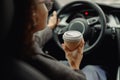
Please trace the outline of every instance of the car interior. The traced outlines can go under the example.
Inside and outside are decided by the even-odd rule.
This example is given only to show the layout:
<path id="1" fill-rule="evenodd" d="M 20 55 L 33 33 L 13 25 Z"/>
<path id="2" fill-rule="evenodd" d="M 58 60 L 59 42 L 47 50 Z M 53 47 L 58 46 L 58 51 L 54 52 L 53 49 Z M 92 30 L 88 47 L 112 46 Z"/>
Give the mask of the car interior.
<path id="1" fill-rule="evenodd" d="M 112 4 L 96 3 L 92 3 L 92 4 L 84 0 L 55 0 L 55 2 L 52 11 L 51 10 L 50 15 L 54 10 L 58 11 L 58 17 L 59 17 L 61 21 L 60 22 L 54 31 L 54 34 L 52 39 L 46 43 L 44 50 L 47 54 L 48 53 L 53 56 L 59 60 L 66 60 L 64 55 L 64 51 L 62 50 L 61 45 L 63 42 L 62 36 L 65 31 L 70 30 L 77 30 L 84 34 L 83 35 L 85 40 L 85 42 L 84 57 L 82 61 L 81 68 L 82 68 L 87 65 L 98 65 L 102 67 L 107 73 L 107 79 L 110 80 L 119 80 L 119 71 L 120 55 L 120 36 L 119 38 L 120 32 L 120 6 L 117 4 Z M 84 23 L 87 27 L 85 27 L 86 30 L 84 32 L 84 27 L 79 23 L 79 21 Z M 89 22 L 87 26 L 85 21 Z M 118 74 L 118 79 L 117 77 Z"/>
<path id="2" fill-rule="evenodd" d="M 85 42 L 84 55 L 80 68 L 82 69 L 84 66 L 89 65 L 98 65 L 102 67 L 106 72 L 107 76 L 107 80 L 120 80 L 120 14 L 120 2 L 118 6 L 118 4 L 110 4 L 96 3 L 84 0 L 55 0 L 53 6 L 52 10 L 49 13 L 49 17 L 53 11 L 56 10 L 57 12 L 58 17 L 60 18 L 60 22 L 58 26 L 54 29 L 53 33 L 53 37 L 46 43 L 44 48 L 43 49 L 44 52 L 54 57 L 59 60 L 66 60 L 63 49 L 62 49 L 61 45 L 63 42 L 62 36 L 65 31 L 72 30 L 77 30 L 83 33 L 84 38 Z M 12 26 L 13 25 L 10 25 L 15 23 L 13 18 L 15 11 L 15 4 L 14 0 L 1 0 L 1 17 L 0 15 L 1 21 L 0 33 L 1 61 L 1 79 L 6 80 L 49 80 L 43 75 L 35 68 L 28 63 L 18 60 L 8 55 L 10 55 L 9 51 L 7 51 L 8 48 L 6 43 L 7 41 L 8 33 Z"/>

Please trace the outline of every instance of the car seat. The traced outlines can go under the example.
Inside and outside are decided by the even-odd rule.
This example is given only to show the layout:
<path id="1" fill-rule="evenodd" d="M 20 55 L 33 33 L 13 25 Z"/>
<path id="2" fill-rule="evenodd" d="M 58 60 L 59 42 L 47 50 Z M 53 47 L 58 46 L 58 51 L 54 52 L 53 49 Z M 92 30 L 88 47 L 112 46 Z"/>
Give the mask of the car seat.
<path id="1" fill-rule="evenodd" d="M 15 28 L 12 27 L 16 27 L 12 25 L 15 24 L 16 21 L 14 20 L 18 20 L 18 17 L 14 18 L 15 12 L 16 14 L 17 9 L 15 1 L 21 2 L 21 3 L 26 0 L 0 0 L 1 5 L 0 6 L 1 8 L 0 13 L 1 11 L 0 20 L 1 18 L 0 22 L 1 26 L 0 24 L 0 49 L 1 47 L 0 51 L 1 55 L 0 56 L 1 56 L 0 61 L 1 64 L 0 69 L 1 69 L 0 71 L 1 75 L 0 75 L 1 80 L 49 80 L 49 79 L 45 77 L 42 73 L 38 71 L 33 67 L 27 63 L 19 59 L 13 55 L 10 49 L 12 48 L 8 47 L 8 42 L 9 44 L 10 42 L 8 38 L 10 38 L 9 35 L 11 30 Z M 14 48 L 14 46 L 10 45 L 9 46 L 10 46 Z"/>

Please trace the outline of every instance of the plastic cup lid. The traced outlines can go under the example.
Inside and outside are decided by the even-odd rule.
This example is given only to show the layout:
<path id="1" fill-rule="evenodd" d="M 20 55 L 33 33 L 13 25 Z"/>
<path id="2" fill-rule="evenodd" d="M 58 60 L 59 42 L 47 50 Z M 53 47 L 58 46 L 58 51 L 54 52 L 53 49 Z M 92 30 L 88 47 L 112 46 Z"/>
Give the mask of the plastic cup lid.
<path id="1" fill-rule="evenodd" d="M 63 40 L 66 41 L 79 41 L 82 37 L 82 33 L 78 31 L 72 30 L 68 31 L 66 31 L 63 35 Z"/>

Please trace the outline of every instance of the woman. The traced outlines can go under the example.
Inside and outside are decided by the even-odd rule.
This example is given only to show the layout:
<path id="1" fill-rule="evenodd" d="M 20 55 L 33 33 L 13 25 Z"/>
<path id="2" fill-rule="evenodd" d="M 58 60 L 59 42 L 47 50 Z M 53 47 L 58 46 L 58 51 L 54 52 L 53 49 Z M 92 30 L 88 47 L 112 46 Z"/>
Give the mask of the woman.
<path id="1" fill-rule="evenodd" d="M 35 51 L 38 51 L 44 54 L 42 51 L 42 48 L 47 41 L 52 37 L 52 28 L 53 30 L 58 23 L 57 16 L 57 15 L 56 11 L 53 12 L 53 16 L 51 17 L 50 18 L 48 22 L 48 25 L 46 25 L 47 21 L 48 13 L 48 11 L 45 5 L 43 4 L 44 0 L 40 2 L 41 4 L 39 5 L 37 11 L 35 8 L 34 10 L 36 11 L 33 11 L 33 15 L 34 13 L 33 18 L 35 25 L 35 27 L 39 27 L 39 28 L 38 30 L 37 28 L 38 31 L 34 33 L 36 34 L 33 35 L 34 39 L 33 37 L 35 43 L 34 47 L 36 48 L 34 49 L 38 49 Z M 83 54 L 82 56 L 83 52 L 82 49 L 83 47 L 84 41 L 83 39 L 79 48 L 79 53 L 80 54 L 76 55 L 75 59 L 71 54 L 68 59 L 69 62 L 71 62 L 71 63 L 68 63 L 72 66 L 70 67 L 74 69 L 79 69 L 79 67 Z M 66 55 L 67 58 L 68 56 L 67 57 L 68 50 L 65 49 L 67 49 L 63 43 L 64 50 L 67 52 Z M 45 28 L 44 30 L 40 31 L 39 31 L 41 27 L 42 25 L 42 29 L 44 28 Z M 70 56 L 71 56 L 72 60 L 73 60 L 75 61 L 71 61 Z M 74 65 L 71 64 L 73 64 L 72 62 L 74 62 Z M 78 58 L 77 60 L 77 56 L 79 56 Z M 39 15 L 40 13 L 41 15 Z M 42 15 L 42 17 L 40 16 Z"/>
<path id="2" fill-rule="evenodd" d="M 67 56 L 68 51 L 66 47 L 65 46 L 64 44 L 63 46 L 64 48 L 67 53 L 66 52 L 66 56 L 71 65 L 70 67 L 72 68 L 71 70 L 69 67 L 65 66 L 52 57 L 43 53 L 42 50 L 42 48 L 47 41 L 52 37 L 52 28 L 53 30 L 58 23 L 57 16 L 57 15 L 56 11 L 53 12 L 53 16 L 49 18 L 48 25 L 47 23 L 48 11 L 45 4 L 44 0 L 37 0 L 36 2 L 35 0 L 35 4 L 32 8 L 32 14 L 33 24 L 35 29 L 35 33 L 33 35 L 33 49 L 35 49 L 35 52 L 39 54 L 39 55 L 35 56 L 37 57 L 34 56 L 35 60 L 32 65 L 36 65 L 34 63 L 38 62 L 36 61 L 41 61 L 39 62 L 43 63 L 36 66 L 41 72 L 49 77 L 51 78 L 49 79 L 62 80 L 62 79 L 69 80 L 85 80 L 85 75 L 79 70 L 79 66 L 82 59 L 83 54 L 82 56 L 83 51 L 82 50 L 84 42 L 84 40 L 82 40 L 81 44 L 78 49 L 79 54 L 75 56 L 79 56 L 77 57 Z M 43 65 L 42 67 L 37 67 L 40 66 Z M 49 33 L 49 37 L 48 35 Z"/>
<path id="3" fill-rule="evenodd" d="M 9 47 L 8 50 L 11 53 L 10 56 L 14 55 L 13 56 L 18 59 L 23 60 L 28 63 L 36 69 L 45 76 L 51 80 L 86 80 L 85 75 L 79 69 L 79 65 L 81 61 L 82 57 L 82 52 L 81 48 L 83 45 L 80 45 L 82 46 L 78 48 L 80 57 L 77 57 L 81 59 L 77 59 L 74 62 L 77 60 L 78 60 L 78 63 L 76 65 L 72 65 L 71 68 L 70 68 L 66 66 L 49 55 L 44 54 L 41 49 L 46 41 L 52 36 L 52 29 L 54 28 L 57 23 L 57 21 L 56 12 L 53 12 L 53 16 L 51 17 L 49 22 L 48 25 L 47 24 L 48 11 L 46 7 L 45 2 L 40 0 L 14 0 L 15 5 L 14 12 L 15 10 L 14 17 L 14 23 L 12 24 L 12 28 L 9 34 L 8 41 L 9 42 L 6 42 L 7 47 Z M 37 41 L 40 41 L 38 35 L 36 34 L 40 32 L 42 36 L 43 34 L 45 35 L 49 33 L 49 37 L 45 38 L 44 35 L 41 39 L 42 44 L 40 45 L 37 44 Z M 42 41 L 45 40 L 44 42 Z M 64 48 L 66 51 L 65 47 Z M 47 27 L 45 26 L 49 26 Z M 84 40 L 83 43 L 84 44 Z M 41 30 L 43 31 L 40 31 Z M 74 58 L 73 59 L 74 61 Z"/>
<path id="4" fill-rule="evenodd" d="M 8 43 L 9 49 L 13 54 L 14 52 L 14 56 L 18 56 L 16 57 L 25 61 L 30 64 L 41 72 L 47 77 L 51 80 L 86 80 L 85 76 L 81 70 L 79 70 L 79 68 L 83 55 L 84 40 L 83 39 L 78 49 L 78 53 L 76 56 L 76 58 L 71 55 L 68 56 L 67 54 L 70 53 L 64 44 L 63 45 L 63 49 L 65 50 L 66 54 L 66 56 L 70 65 L 70 68 L 62 64 L 54 58 L 49 55 L 47 55 L 42 52 L 42 48 L 47 41 L 48 40 L 51 38 L 52 34 L 52 29 L 56 26 L 58 22 L 56 13 L 54 10 L 53 15 L 48 22 L 48 26 L 47 23 L 48 11 L 45 4 L 49 3 L 42 0 L 21 0 L 19 1 L 17 0 L 15 1 L 16 5 L 15 4 L 16 8 L 15 7 L 16 12 L 14 18 L 15 16 L 15 21 L 16 23 L 12 25 L 14 26 L 8 39 L 9 40 L 12 42 L 10 44 Z M 15 47 L 10 47 L 9 45 L 12 45 Z M 47 36 L 48 37 L 45 36 L 49 34 L 49 37 Z M 46 0 L 49 1 L 51 0 Z M 41 37 L 42 35 L 42 39 Z M 39 43 L 41 44 L 38 44 Z M 17 53 L 19 54 L 16 54 Z"/>
<path id="5" fill-rule="evenodd" d="M 57 15 L 55 11 L 54 10 L 53 14 L 52 18 L 51 16 L 48 22 L 48 24 L 46 28 L 44 30 L 36 32 L 34 35 L 34 39 L 35 45 L 34 44 L 35 49 L 37 49 L 36 51 L 40 52 L 44 54 L 42 51 L 42 48 L 47 41 L 52 37 L 52 30 L 50 29 L 54 29 L 54 27 L 58 24 L 59 20 L 57 20 Z M 78 49 L 78 53 L 77 55 L 73 57 L 74 56 L 70 55 L 71 51 L 70 52 L 64 44 L 63 43 L 63 48 L 65 52 L 66 57 L 69 63 L 67 64 L 69 64 L 71 69 L 75 70 L 79 70 L 80 64 L 83 56 L 82 53 L 83 55 L 84 40 L 82 40 Z M 84 68 L 82 70 L 86 76 L 87 80 L 106 80 L 106 76 L 104 71 L 98 66 L 93 66 L 89 65 Z M 46 6 L 44 6 L 44 3 L 42 7 L 42 3 L 41 5 L 41 7 L 40 7 L 40 5 L 38 10 L 44 11 L 43 13 L 45 14 L 44 12 L 46 12 L 46 14 L 45 18 L 44 23 L 42 21 L 41 25 L 42 23 L 44 28 L 45 25 L 46 26 L 47 19 L 47 15 L 49 14 L 47 14 L 49 9 L 51 9 L 49 6 L 47 11 Z M 44 19 L 40 16 L 39 21 L 43 20 Z M 34 19 L 35 21 L 35 17 L 37 14 L 35 11 Z M 41 0 L 41 3 L 43 2 L 45 1 L 43 0 Z M 41 8 L 42 8 L 43 9 L 39 9 Z M 38 15 L 39 14 L 41 13 L 38 13 Z M 45 0 L 47 1 L 49 0 Z M 50 3 L 49 1 L 48 3 Z M 40 19 L 41 17 L 42 19 Z M 37 23 L 39 24 L 41 23 Z M 48 35 L 50 36 L 47 36 Z"/>

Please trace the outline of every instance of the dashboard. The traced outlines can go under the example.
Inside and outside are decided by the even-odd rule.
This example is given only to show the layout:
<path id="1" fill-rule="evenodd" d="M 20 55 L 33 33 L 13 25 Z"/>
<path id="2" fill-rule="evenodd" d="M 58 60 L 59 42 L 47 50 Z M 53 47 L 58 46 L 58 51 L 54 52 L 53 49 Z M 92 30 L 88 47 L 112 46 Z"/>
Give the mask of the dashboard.
<path id="1" fill-rule="evenodd" d="M 62 19 L 66 20 L 67 23 L 71 23 L 69 22 L 76 18 L 82 18 L 87 19 L 97 17 L 99 16 L 97 12 L 93 9 L 90 7 L 89 6 L 80 4 L 81 5 L 76 5 L 73 7 L 72 5 L 71 9 L 70 9 L 63 13 L 60 17 L 60 19 Z M 107 25 L 108 28 L 120 28 L 120 14 L 119 16 L 120 12 L 120 8 L 113 7 L 111 6 L 98 4 L 102 9 L 105 14 Z"/>

